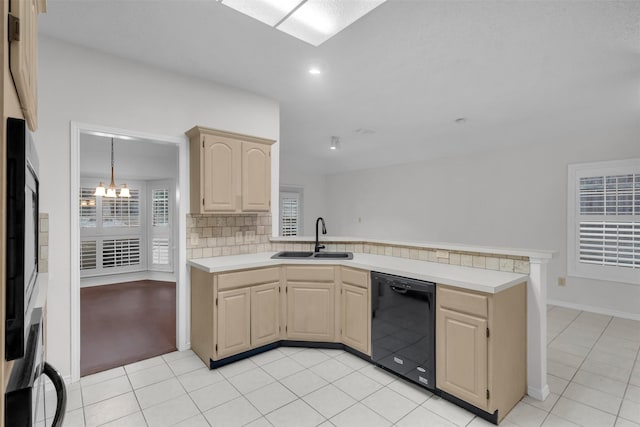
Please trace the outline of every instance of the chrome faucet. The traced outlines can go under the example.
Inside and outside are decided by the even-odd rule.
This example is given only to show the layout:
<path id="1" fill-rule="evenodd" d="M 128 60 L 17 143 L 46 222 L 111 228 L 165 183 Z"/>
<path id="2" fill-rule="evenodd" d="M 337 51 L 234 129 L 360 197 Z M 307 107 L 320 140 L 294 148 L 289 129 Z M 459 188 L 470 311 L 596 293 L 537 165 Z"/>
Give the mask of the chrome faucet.
<path id="1" fill-rule="evenodd" d="M 327 232 L 324 219 L 322 217 L 318 217 L 316 221 L 316 225 L 315 229 L 316 231 L 314 252 L 319 252 L 321 248 L 322 249 L 326 247 L 325 246 L 319 244 L 318 227 L 320 221 L 322 224 L 322 234 L 327 234 Z"/>

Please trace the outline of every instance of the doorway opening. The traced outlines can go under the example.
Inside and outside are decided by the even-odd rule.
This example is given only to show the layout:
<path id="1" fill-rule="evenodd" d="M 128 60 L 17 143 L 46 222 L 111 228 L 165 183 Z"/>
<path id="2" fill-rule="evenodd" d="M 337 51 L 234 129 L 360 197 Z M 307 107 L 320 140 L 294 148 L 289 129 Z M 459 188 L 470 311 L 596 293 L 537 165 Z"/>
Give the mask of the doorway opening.
<path id="1" fill-rule="evenodd" d="M 72 381 L 77 381 L 80 377 L 188 347 L 185 321 L 187 317 L 185 259 L 186 199 L 180 189 L 188 185 L 186 139 L 166 137 L 72 123 L 72 233 L 72 300 L 71 309 L 72 331 Z"/>

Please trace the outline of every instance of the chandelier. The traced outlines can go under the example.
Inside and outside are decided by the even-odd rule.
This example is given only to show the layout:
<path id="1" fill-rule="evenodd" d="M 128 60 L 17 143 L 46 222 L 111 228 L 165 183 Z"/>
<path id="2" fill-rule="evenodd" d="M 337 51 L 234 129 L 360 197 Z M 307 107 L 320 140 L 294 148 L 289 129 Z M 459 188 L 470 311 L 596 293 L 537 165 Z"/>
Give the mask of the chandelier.
<path id="1" fill-rule="evenodd" d="M 103 196 L 109 198 L 114 198 L 118 197 L 125 198 L 131 198 L 130 194 L 129 189 L 126 184 L 123 184 L 120 189 L 118 194 L 116 194 L 117 188 L 114 177 L 114 142 L 112 137 L 111 140 L 111 180 L 110 184 L 106 189 L 102 181 L 97 185 L 94 195 L 97 196 Z"/>

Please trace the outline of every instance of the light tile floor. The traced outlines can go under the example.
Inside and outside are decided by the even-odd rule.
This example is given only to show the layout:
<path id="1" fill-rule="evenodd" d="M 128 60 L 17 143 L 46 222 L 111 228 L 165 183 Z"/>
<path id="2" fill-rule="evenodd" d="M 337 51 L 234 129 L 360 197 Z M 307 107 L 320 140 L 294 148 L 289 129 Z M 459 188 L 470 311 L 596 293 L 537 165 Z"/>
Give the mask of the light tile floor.
<path id="1" fill-rule="evenodd" d="M 466 426 L 475 427 L 492 425 L 468 412 L 343 351 L 284 347 L 211 371 L 190 351 L 176 352 L 83 378 L 79 383 L 70 385 L 65 427 L 121 426 L 148 427 L 165 426 L 317 426 Z M 640 427 L 640 322 L 550 306 L 548 312 L 548 378 L 551 394 L 544 402 L 525 397 L 502 422 L 502 426 L 605 426 Z"/>

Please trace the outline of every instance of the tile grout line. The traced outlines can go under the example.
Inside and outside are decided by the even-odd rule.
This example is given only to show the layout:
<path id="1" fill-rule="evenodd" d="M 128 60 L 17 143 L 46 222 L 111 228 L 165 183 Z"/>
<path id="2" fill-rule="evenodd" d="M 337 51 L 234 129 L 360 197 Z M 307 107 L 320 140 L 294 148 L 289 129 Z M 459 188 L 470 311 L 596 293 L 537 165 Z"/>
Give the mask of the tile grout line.
<path id="1" fill-rule="evenodd" d="M 631 383 L 631 378 L 636 367 L 636 366 L 640 366 L 639 362 L 640 360 L 640 348 L 636 354 L 636 357 L 633 365 L 631 369 L 631 374 L 627 382 L 620 406 L 617 413 L 616 418 L 616 424 L 618 420 L 619 418 L 620 420 L 620 412 L 624 404 L 629 387 Z M 626 418 L 622 418 L 622 419 L 627 420 Z"/>
<path id="2" fill-rule="evenodd" d="M 190 393 L 186 389 L 184 385 L 180 380 L 179 377 L 171 367 L 169 365 L 169 368 L 174 376 L 182 388 L 185 392 L 187 396 L 194 405 L 198 411 L 198 412 L 209 426 L 211 426 L 208 419 L 204 416 L 204 414 L 200 409 L 196 402 L 193 399 Z M 194 372 L 198 369 L 194 369 L 196 370 L 186 372 L 181 375 L 186 375 L 192 372 Z M 182 422 L 190 419 L 192 417 L 190 417 L 183 420 L 178 422 Z"/>
<path id="3" fill-rule="evenodd" d="M 555 408 L 562 397 L 569 400 L 573 401 L 600 411 L 609 414 L 605 411 L 594 407 L 583 402 L 578 402 L 564 395 L 567 389 L 570 385 L 578 372 L 589 356 L 592 352 L 598 342 L 602 337 L 607 329 L 610 325 L 614 317 L 610 315 L 610 318 L 606 325 L 603 329 L 598 338 L 591 347 L 589 351 L 586 355 L 583 360 L 577 368 L 575 372 L 569 380 L 565 388 L 556 401 L 552 406 L 543 420 L 542 423 L 543 425 L 552 413 L 553 409 Z M 563 331 L 567 329 L 570 325 L 574 323 L 575 321 L 585 311 L 581 311 L 578 315 Z M 554 414 L 553 415 L 558 417 L 564 420 L 564 418 Z M 574 422 L 570 420 L 566 421 Z M 614 424 L 615 426 L 615 419 Z"/>

